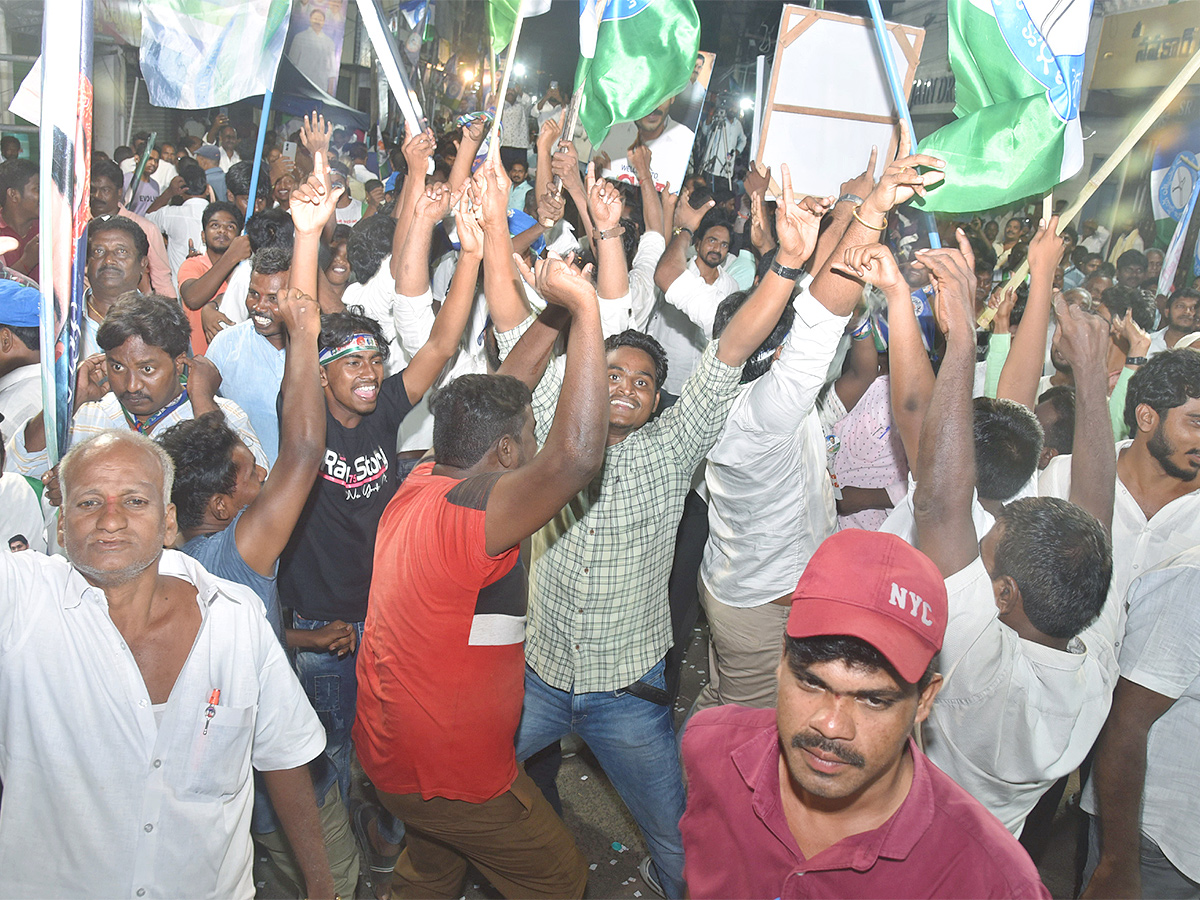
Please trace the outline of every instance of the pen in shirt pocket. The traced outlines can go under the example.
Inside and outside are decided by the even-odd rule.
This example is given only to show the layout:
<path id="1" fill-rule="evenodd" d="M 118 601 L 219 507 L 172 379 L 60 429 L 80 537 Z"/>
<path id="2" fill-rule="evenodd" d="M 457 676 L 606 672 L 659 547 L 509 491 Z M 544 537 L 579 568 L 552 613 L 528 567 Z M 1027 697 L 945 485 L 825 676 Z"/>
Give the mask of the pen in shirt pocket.
<path id="1" fill-rule="evenodd" d="M 216 715 L 216 708 L 219 703 L 220 695 L 220 689 L 214 688 L 210 695 L 207 708 L 205 714 L 205 722 L 202 735 L 207 735 L 210 721 Z"/>

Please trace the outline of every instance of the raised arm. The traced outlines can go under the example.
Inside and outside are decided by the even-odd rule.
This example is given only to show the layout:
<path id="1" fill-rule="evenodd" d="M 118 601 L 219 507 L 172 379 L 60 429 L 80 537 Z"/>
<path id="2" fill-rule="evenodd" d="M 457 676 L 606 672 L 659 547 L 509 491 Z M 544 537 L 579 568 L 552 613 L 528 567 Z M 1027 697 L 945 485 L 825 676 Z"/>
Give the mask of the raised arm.
<path id="1" fill-rule="evenodd" d="M 666 249 L 659 261 L 654 277 L 655 285 L 665 293 L 687 268 L 686 249 L 705 214 L 715 206 L 715 200 L 710 198 L 698 209 L 692 207 L 690 189 L 684 188 L 672 206 L 673 212 L 673 233 L 669 237 Z"/>
<path id="2" fill-rule="evenodd" d="M 777 211 L 776 224 L 780 245 L 774 264 L 761 281 L 749 299 L 734 315 L 721 335 L 716 356 L 727 365 L 741 367 L 769 335 L 776 325 L 795 288 L 795 275 L 787 277 L 777 269 L 799 270 L 808 258 L 815 244 L 821 219 L 833 201 L 832 197 L 821 199 L 807 197 L 798 201 L 793 195 L 789 169 L 785 164 L 782 168 L 783 200 Z"/>
<path id="3" fill-rule="evenodd" d="M 822 233 L 810 260 L 809 270 L 814 273 L 820 270 L 830 258 L 850 224 L 854 221 L 853 214 L 856 207 L 864 202 L 875 187 L 874 173 L 876 165 L 878 149 L 873 144 L 866 169 L 857 176 L 841 184 L 839 195 L 832 210 L 829 224 Z"/>
<path id="4" fill-rule="evenodd" d="M 551 172 L 561 178 L 563 187 L 566 193 L 572 200 L 580 220 L 581 233 L 591 234 L 593 225 L 588 214 L 586 190 L 579 171 L 579 159 L 573 143 L 568 140 L 560 140 L 557 149 L 551 157 Z"/>
<path id="5" fill-rule="evenodd" d="M 405 235 L 410 227 L 418 200 L 425 188 L 425 179 L 428 163 L 436 150 L 436 143 L 432 131 L 427 129 L 414 135 L 408 134 L 406 125 L 407 136 L 402 146 L 402 150 L 408 169 L 403 185 L 399 202 L 396 205 L 393 214 L 397 222 L 397 232 L 394 238 L 392 264 L 394 278 L 396 275 L 396 252 L 401 245 Z"/>
<path id="6" fill-rule="evenodd" d="M 329 158 L 328 152 L 332 133 L 332 123 L 327 123 L 323 116 L 314 111 L 311 116 L 305 114 L 300 131 L 300 143 L 309 153 L 314 163 L 314 173 L 320 168 L 316 162 L 319 153 L 326 162 Z M 326 242 L 330 242 L 336 223 L 336 219 L 331 210 L 328 220 L 322 224 L 321 237 Z"/>
<path id="7" fill-rule="evenodd" d="M 665 235 L 662 200 L 654 180 L 651 169 L 652 152 L 647 144 L 639 143 L 630 148 L 627 158 L 638 179 L 640 196 L 642 201 L 643 218 L 646 232 L 654 231 Z M 669 191 L 669 183 L 664 186 Z"/>
<path id="8" fill-rule="evenodd" d="M 539 200 L 548 193 L 554 193 L 561 201 L 561 192 L 550 192 L 553 175 L 551 168 L 551 160 L 555 143 L 561 133 L 563 114 L 556 118 L 550 118 L 542 126 L 536 139 L 537 167 L 535 178 L 534 191 Z M 539 211 L 539 221 L 548 228 L 555 224 L 548 219 L 542 219 Z"/>
<path id="9" fill-rule="evenodd" d="M 901 123 L 900 158 L 890 165 L 861 206 L 854 210 L 849 224 L 830 257 L 816 270 L 811 292 L 833 313 L 847 316 L 857 304 L 861 288 L 856 280 L 837 273 L 831 267 L 832 262 L 842 260 L 847 248 L 878 242 L 886 226 L 887 216 L 896 205 L 906 202 L 916 195 L 924 196 L 927 188 L 943 180 L 944 162 L 926 154 L 908 155 L 910 144 L 906 127 Z M 923 174 L 918 171 L 919 165 L 936 169 Z"/>
<path id="10" fill-rule="evenodd" d="M 920 263 L 929 270 L 935 286 L 938 320 L 946 336 L 947 346 L 920 439 L 920 453 L 915 465 L 917 482 L 913 501 L 917 532 L 917 545 L 938 567 L 944 578 L 962 570 L 979 555 L 978 541 L 971 513 L 976 479 L 972 393 L 975 361 L 974 306 L 975 283 L 974 262 L 966 236 L 960 228 L 957 233 L 960 250 L 947 249 L 919 251 Z"/>
<path id="11" fill-rule="evenodd" d="M 330 173 L 323 151 L 318 150 L 314 155 L 314 169 L 306 181 L 292 192 L 288 204 L 294 227 L 293 257 L 288 286 L 313 299 L 318 295 L 319 255 L 321 235 L 326 223 L 333 217 L 334 209 L 343 192 L 342 188 L 332 189 Z"/>
<path id="12" fill-rule="evenodd" d="M 427 341 L 415 354 L 402 375 L 409 400 L 415 405 L 436 380 L 458 348 L 462 334 L 467 325 L 474 299 L 482 253 L 482 233 L 472 214 L 460 211 L 456 215 L 462 250 L 445 301 L 436 316 Z M 422 229 L 428 220 L 439 221 L 462 197 L 462 193 L 452 196 L 448 185 L 436 184 L 429 187 L 418 203 L 414 229 Z"/>
<path id="13" fill-rule="evenodd" d="M 484 163 L 477 172 L 473 181 L 472 200 L 479 208 L 479 219 L 483 232 L 484 292 L 496 331 L 509 332 L 529 316 L 529 309 L 513 259 L 513 243 L 509 233 L 507 217 L 507 200 L 510 182 L 499 160 L 493 159 Z"/>
<path id="14" fill-rule="evenodd" d="M 324 394 L 320 384 L 318 358 L 318 337 L 320 330 L 320 309 L 314 298 L 293 287 L 278 302 L 280 315 L 287 329 L 281 405 L 279 455 L 257 498 L 248 506 L 236 525 L 235 540 L 241 557 L 259 574 L 271 576 L 306 503 L 324 454 L 326 433 L 326 415 Z M 296 203 L 293 191 L 292 206 Z"/>
<path id="15" fill-rule="evenodd" d="M 471 178 L 473 164 L 478 154 L 488 130 L 488 122 L 485 116 L 479 115 L 463 128 L 461 138 L 457 144 L 457 153 L 449 177 L 449 184 L 453 190 L 457 190 Z"/>
<path id="16" fill-rule="evenodd" d="M 214 300 L 223 285 L 238 263 L 251 257 L 252 252 L 248 236 L 243 234 L 236 236 L 227 249 L 202 276 L 184 281 L 179 288 L 180 297 L 185 307 L 193 311 L 201 309 Z"/>
<path id="17" fill-rule="evenodd" d="M 595 230 L 592 235 L 592 244 L 597 264 L 597 292 L 599 297 L 606 299 L 617 299 L 629 294 L 629 271 L 622 238 L 623 228 L 620 223 L 622 199 L 617 188 L 605 180 L 595 178 L 594 163 L 589 163 L 586 174 L 589 211 Z"/>
<path id="18" fill-rule="evenodd" d="M 1053 297 L 1053 282 L 1056 268 L 1061 257 L 1064 244 L 1062 237 L 1056 233 L 1058 217 L 1054 215 L 1049 223 L 1041 222 L 1037 233 L 1030 242 L 1028 252 L 1030 275 L 1029 291 L 1024 314 L 1017 334 L 1013 337 L 1009 354 L 1001 371 L 996 396 L 1017 401 L 1032 410 L 1036 405 L 1038 385 L 1044 365 L 1047 333 Z"/>
<path id="19" fill-rule="evenodd" d="M 514 546 L 543 526 L 589 483 L 603 463 L 608 426 L 607 368 L 597 298 L 590 282 L 561 259 L 538 260 L 535 271 L 538 291 L 547 300 L 566 307 L 572 314 L 562 389 L 552 424 L 543 446 L 532 461 L 499 479 L 489 498 L 485 520 L 486 552 L 494 556 Z"/>
<path id="20" fill-rule="evenodd" d="M 1111 531 L 1115 497 L 1116 471 L 1116 453 L 1107 395 L 1108 382 L 1107 355 L 1110 344 L 1108 327 L 1102 318 L 1076 305 L 1069 305 L 1060 297 L 1053 302 L 1061 331 L 1058 346 L 1070 365 L 1075 378 L 1076 406 L 1073 451 L 1071 455 L 1071 486 L 1069 499 L 1094 515 L 1107 530 Z M 1021 331 L 1026 330 L 1023 319 Z"/>

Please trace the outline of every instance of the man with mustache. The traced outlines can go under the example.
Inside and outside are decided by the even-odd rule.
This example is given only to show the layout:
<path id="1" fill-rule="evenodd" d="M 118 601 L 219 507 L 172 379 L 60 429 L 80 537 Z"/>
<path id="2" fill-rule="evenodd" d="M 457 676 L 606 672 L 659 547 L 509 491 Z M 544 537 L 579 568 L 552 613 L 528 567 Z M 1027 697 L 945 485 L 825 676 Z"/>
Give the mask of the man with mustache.
<path id="1" fill-rule="evenodd" d="M 155 295 L 143 296 L 133 292 L 114 303 L 96 335 L 104 354 L 84 360 L 78 370 L 74 413 L 67 442 L 72 445 L 110 429 L 131 430 L 155 437 L 177 423 L 217 409 L 254 455 L 257 465 L 269 469 L 269 462 L 245 412 L 234 402 L 214 396 L 222 378 L 214 365 L 203 357 L 187 357 L 190 328 L 179 302 Z M 8 468 L 28 476 L 40 477 L 48 471 L 43 416 L 40 412 L 12 438 Z"/>
<path id="2" fill-rule="evenodd" d="M 725 706 L 696 713 L 683 736 L 682 751 L 689 786 L 688 807 L 681 821 L 688 891 L 692 897 L 1050 897 L 1028 855 L 994 817 L 927 759 L 910 736 L 914 726 L 927 718 L 943 681 L 934 664 L 947 622 L 947 588 L 931 560 L 893 535 L 851 529 L 834 534 L 814 553 L 796 588 L 778 674 L 777 709 Z"/>

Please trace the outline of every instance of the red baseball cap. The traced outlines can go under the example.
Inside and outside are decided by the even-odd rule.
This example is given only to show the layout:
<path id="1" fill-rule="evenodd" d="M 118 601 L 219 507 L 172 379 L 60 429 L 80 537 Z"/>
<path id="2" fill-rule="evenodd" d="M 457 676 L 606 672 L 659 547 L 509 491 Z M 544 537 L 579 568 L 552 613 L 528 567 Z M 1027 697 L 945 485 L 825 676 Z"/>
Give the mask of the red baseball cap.
<path id="1" fill-rule="evenodd" d="M 856 637 L 878 649 L 906 682 L 917 683 L 942 645 L 948 614 L 946 584 L 936 566 L 928 557 L 895 535 L 852 529 L 837 532 L 823 542 L 810 559 L 795 590 L 786 633 L 793 638 L 844 635 Z"/>

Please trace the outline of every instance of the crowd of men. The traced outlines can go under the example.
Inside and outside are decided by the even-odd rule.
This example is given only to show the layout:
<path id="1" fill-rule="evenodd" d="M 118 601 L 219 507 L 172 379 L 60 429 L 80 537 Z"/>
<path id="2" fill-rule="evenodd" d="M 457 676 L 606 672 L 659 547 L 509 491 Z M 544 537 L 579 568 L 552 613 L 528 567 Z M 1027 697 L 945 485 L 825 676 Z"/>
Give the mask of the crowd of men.
<path id="1" fill-rule="evenodd" d="M 0 463 L 0 896 L 252 897 L 255 845 L 307 896 L 354 897 L 365 864 L 378 897 L 460 897 L 469 863 L 506 897 L 583 897 L 590 872 L 554 787 L 561 737 L 582 736 L 637 823 L 649 851 L 640 876 L 661 897 L 1049 897 L 1035 866 L 1069 775 L 1080 772 L 1089 824 L 1081 886 L 1086 896 L 1200 897 L 1200 771 L 1186 747 L 1200 736 L 1200 358 L 1197 290 L 1156 291 L 1164 256 L 1129 230 L 1116 240 L 1090 221 L 1080 230 L 1018 214 L 940 223 L 944 249 L 917 249 L 908 201 L 937 189 L 946 164 L 901 146 L 826 197 L 800 197 L 788 168 L 732 178 L 733 150 L 672 193 L 656 189 L 648 143 L 628 148 L 638 185 L 604 181 L 561 135 L 563 98 L 555 85 L 538 105 L 516 103 L 503 148 L 477 163 L 488 121 L 406 135 L 382 180 L 366 147 L 316 115 L 267 140 L 259 186 L 251 197 L 252 144 L 224 115 L 149 149 L 142 143 L 93 154 L 81 347 L 65 456 L 52 466 L 39 377 L 38 168 L 25 158 L 0 162 Z M 683 650 L 701 611 L 709 626 L 709 679 L 678 733 L 673 720 Z M 1027 259 L 1029 283 L 1008 286 L 1006 276 Z M 351 790 L 356 759 L 373 789 Z M 734 109 L 711 129 L 736 130 Z"/>

